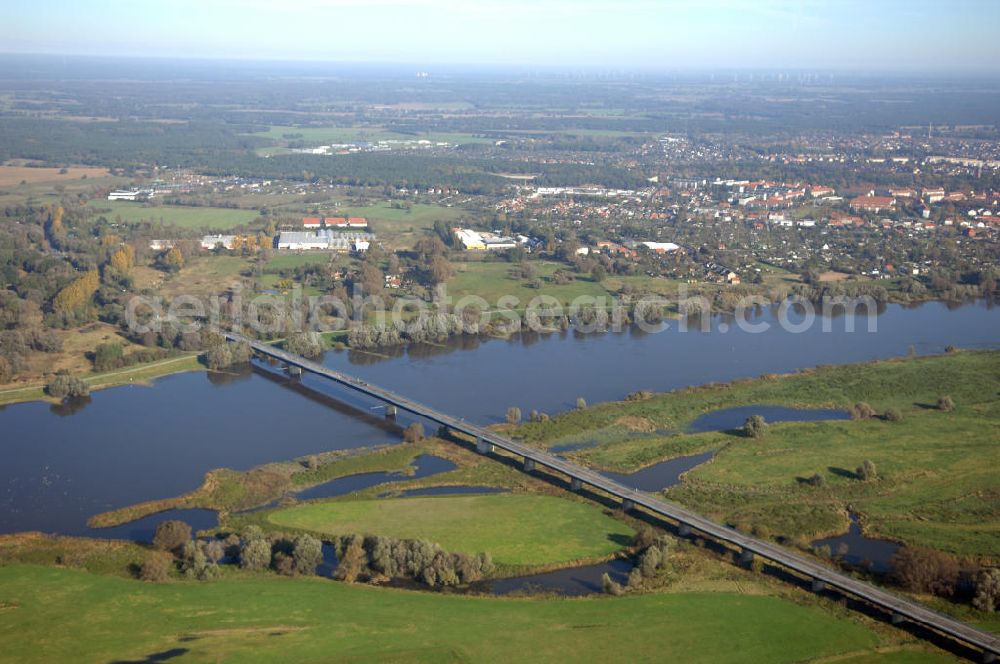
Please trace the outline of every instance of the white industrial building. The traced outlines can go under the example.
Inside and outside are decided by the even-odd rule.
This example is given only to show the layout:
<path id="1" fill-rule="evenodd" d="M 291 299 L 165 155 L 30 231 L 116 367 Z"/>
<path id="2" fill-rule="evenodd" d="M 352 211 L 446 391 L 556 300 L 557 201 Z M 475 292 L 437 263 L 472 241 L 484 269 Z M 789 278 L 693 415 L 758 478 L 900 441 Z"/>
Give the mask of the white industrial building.
<path id="1" fill-rule="evenodd" d="M 234 245 L 236 235 L 205 235 L 201 241 L 201 248 L 205 250 L 213 250 L 220 245 L 227 250 L 232 250 Z"/>
<path id="2" fill-rule="evenodd" d="M 146 192 L 138 190 L 117 190 L 109 193 L 106 200 L 113 201 L 119 200 L 130 201 L 135 201 L 147 195 Z"/>
<path id="3" fill-rule="evenodd" d="M 315 232 L 299 231 L 284 231 L 279 234 L 277 246 L 279 250 L 303 251 L 316 250 L 341 251 L 339 252 L 355 251 L 362 252 L 367 251 L 374 236 L 373 234 L 358 232 L 338 232 L 328 229 L 324 229 Z"/>

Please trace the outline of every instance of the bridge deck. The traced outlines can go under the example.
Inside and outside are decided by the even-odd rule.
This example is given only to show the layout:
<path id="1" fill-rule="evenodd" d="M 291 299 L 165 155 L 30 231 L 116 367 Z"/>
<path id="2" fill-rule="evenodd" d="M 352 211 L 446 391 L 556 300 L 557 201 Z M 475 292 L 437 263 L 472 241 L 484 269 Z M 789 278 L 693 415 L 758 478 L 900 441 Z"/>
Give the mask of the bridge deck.
<path id="1" fill-rule="evenodd" d="M 676 504 L 627 487 L 596 472 L 539 449 L 533 448 L 501 436 L 487 429 L 448 415 L 392 392 L 266 344 L 254 341 L 232 333 L 226 333 L 227 340 L 248 342 L 254 351 L 328 379 L 439 424 L 482 440 L 508 452 L 579 480 L 610 495 L 643 507 L 652 513 L 691 528 L 714 539 L 753 553 L 802 575 L 864 600 L 876 606 L 980 649 L 988 655 L 1000 655 L 1000 638 L 928 608 L 918 603 L 844 574 L 777 545 L 733 530 Z"/>

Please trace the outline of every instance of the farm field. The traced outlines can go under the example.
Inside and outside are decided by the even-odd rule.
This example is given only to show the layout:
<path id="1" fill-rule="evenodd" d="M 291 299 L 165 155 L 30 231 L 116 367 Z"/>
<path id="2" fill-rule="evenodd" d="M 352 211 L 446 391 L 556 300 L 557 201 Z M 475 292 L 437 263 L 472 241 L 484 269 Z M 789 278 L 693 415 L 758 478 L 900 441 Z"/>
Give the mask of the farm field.
<path id="1" fill-rule="evenodd" d="M 921 647 L 886 644 L 886 637 L 861 622 L 815 606 L 805 606 L 770 596 L 729 592 L 695 592 L 572 600 L 493 599 L 422 593 L 336 583 L 316 578 L 241 577 L 208 583 L 183 582 L 152 584 L 64 569 L 16 565 L 0 568 L 0 644 L 4 657 L 18 662 L 157 660 L 168 656 L 173 661 L 327 661 L 333 656 L 340 661 L 609 661 L 766 662 L 781 663 L 848 655 L 847 661 L 884 664 L 953 661 L 949 656 Z"/>
<path id="2" fill-rule="evenodd" d="M 10 187 L 19 186 L 22 182 L 28 185 L 39 183 L 48 183 L 53 184 L 68 181 L 95 178 L 102 178 L 110 174 L 106 168 L 86 167 L 69 167 L 65 169 L 55 168 L 17 166 L 9 165 L 0 165 L 0 187 Z"/>
<path id="3" fill-rule="evenodd" d="M 250 267 L 250 260 L 239 256 L 216 256 L 208 254 L 187 258 L 184 266 L 177 274 L 164 276 L 158 286 L 158 294 L 168 298 L 186 294 L 207 296 L 223 294 L 227 288 L 241 281 L 241 273 Z"/>
<path id="4" fill-rule="evenodd" d="M 487 495 L 340 501 L 305 504 L 271 513 L 267 519 L 276 526 L 306 530 L 327 534 L 373 533 L 405 539 L 427 539 L 450 551 L 470 553 L 489 552 L 497 564 L 510 566 L 560 563 L 608 556 L 628 543 L 633 531 L 626 525 L 607 516 L 594 506 L 551 496 L 504 494 Z"/>
<path id="5" fill-rule="evenodd" d="M 157 206 L 149 207 L 137 202 L 97 200 L 92 200 L 87 204 L 111 220 L 121 218 L 122 222 L 130 223 L 151 222 L 177 226 L 188 229 L 204 229 L 216 231 L 230 230 L 243 226 L 248 226 L 261 218 L 257 210 L 201 207 L 167 206 Z"/>
<path id="6" fill-rule="evenodd" d="M 542 280 L 541 288 L 533 288 L 528 285 L 530 281 L 511 276 L 511 271 L 515 266 L 505 261 L 498 262 L 471 262 L 454 264 L 455 274 L 447 283 L 449 295 L 456 299 L 470 294 L 484 298 L 491 308 L 496 306 L 501 296 L 513 296 L 519 299 L 519 308 L 525 307 L 532 299 L 541 295 L 546 295 L 557 298 L 564 306 L 579 296 L 607 296 L 608 292 L 602 285 L 594 282 L 589 278 L 579 278 L 566 284 L 554 284 L 553 274 L 564 265 L 552 262 L 540 262 L 530 264 L 536 269 L 536 277 Z"/>

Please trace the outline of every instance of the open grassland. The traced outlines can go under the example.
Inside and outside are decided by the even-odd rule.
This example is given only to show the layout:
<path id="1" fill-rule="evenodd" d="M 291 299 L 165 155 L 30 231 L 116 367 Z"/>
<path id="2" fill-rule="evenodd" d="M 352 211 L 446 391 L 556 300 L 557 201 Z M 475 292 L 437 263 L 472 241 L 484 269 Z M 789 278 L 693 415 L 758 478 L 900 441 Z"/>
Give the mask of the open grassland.
<path id="1" fill-rule="evenodd" d="M 86 167 L 69 167 L 64 174 L 60 168 L 42 168 L 6 165 L 1 165 L 0 170 L 0 187 L 10 187 L 22 184 L 51 183 L 58 183 L 66 181 L 104 177 L 108 175 L 108 170 L 104 168 Z"/>
<path id="2" fill-rule="evenodd" d="M 163 275 L 158 283 L 158 294 L 170 299 L 180 295 L 194 295 L 198 296 L 223 295 L 227 289 L 241 282 L 243 272 L 249 270 L 251 263 L 249 259 L 237 256 L 207 254 L 187 258 L 184 267 L 175 275 Z"/>
<path id="3" fill-rule="evenodd" d="M 599 446 L 574 453 L 576 458 L 598 466 L 628 471 L 670 457 L 711 449 L 720 450 L 712 462 L 689 472 L 682 484 L 670 490 L 667 496 L 719 519 L 772 536 L 786 536 L 804 543 L 814 536 L 846 531 L 848 508 L 859 513 L 867 533 L 962 554 L 990 556 L 1000 550 L 1000 487 L 995 470 L 1000 461 L 1000 352 L 963 352 L 950 355 L 823 368 L 798 374 L 689 389 L 634 402 L 605 404 L 561 416 L 549 423 L 525 425 L 520 431 L 538 445 L 596 440 Z M 879 413 L 893 407 L 903 415 L 901 421 L 872 420 L 787 423 L 770 426 L 762 438 L 750 439 L 733 432 L 666 435 L 663 430 L 681 431 L 696 415 L 716 409 L 755 403 L 807 407 L 847 407 L 859 401 L 869 402 Z M 878 470 L 878 480 L 866 482 L 855 477 L 855 468 L 870 459 Z M 951 413 L 933 407 L 942 395 L 952 396 L 957 405 Z M 804 481 L 817 473 L 823 479 L 820 487 Z"/>
<path id="4" fill-rule="evenodd" d="M 591 505 L 549 496 L 511 494 L 365 500 L 346 500 L 322 503 L 309 503 L 271 513 L 268 518 L 276 526 L 307 530 L 328 535 L 337 534 L 368 533 L 407 539 L 427 539 L 450 551 L 471 553 L 488 552 L 498 564 L 514 566 L 547 564 L 597 558 L 611 554 L 628 543 L 633 531 L 626 525 L 607 516 Z"/>
<path id="5" fill-rule="evenodd" d="M 634 421 L 645 421 L 651 429 L 681 431 L 701 414 L 724 408 L 757 404 L 810 408 L 848 408 L 861 401 L 869 402 L 879 413 L 889 408 L 914 411 L 936 403 L 938 396 L 949 394 L 959 403 L 981 402 L 992 397 L 1000 385 L 1000 352 L 974 352 L 970 351 L 937 356 L 889 360 L 868 363 L 819 367 L 791 374 L 767 375 L 757 378 L 689 388 L 634 401 L 614 402 L 595 405 L 584 410 L 567 412 L 545 423 L 523 425 L 517 433 L 530 442 L 549 446 L 593 431 L 620 425 L 624 416 Z M 623 460 L 620 470 L 627 470 L 652 463 L 656 456 Z"/>
<path id="6" fill-rule="evenodd" d="M 172 661 L 456 661 L 576 661 L 795 662 L 849 654 L 852 661 L 885 662 L 930 661 L 951 661 L 941 653 L 888 646 L 886 638 L 856 618 L 768 596 L 725 592 L 657 594 L 578 600 L 522 600 L 467 597 L 355 586 L 322 580 L 247 576 L 211 583 L 150 584 L 70 570 L 18 565 L 0 568 L 0 651 L 7 660 L 20 662 L 150 660 L 169 653 Z"/>
<path id="7" fill-rule="evenodd" d="M 306 253 L 284 254 L 275 255 L 264 265 L 264 272 L 277 272 L 285 270 L 293 270 L 299 267 L 303 267 L 313 265 L 325 266 L 331 262 L 332 254 L 328 252 L 319 252 L 315 253 Z"/>
<path id="8" fill-rule="evenodd" d="M 683 484 L 668 491 L 669 497 L 745 529 L 765 528 L 772 533 L 794 537 L 847 531 L 846 509 L 861 513 L 865 531 L 874 535 L 962 554 L 994 556 L 1000 551 L 1000 487 L 995 471 L 1000 461 L 1000 403 L 966 405 L 950 414 L 931 410 L 910 413 L 903 421 L 828 422 L 774 425 L 760 440 L 743 439 L 724 447 L 714 461 L 689 473 Z M 853 472 L 865 460 L 871 460 L 879 471 L 877 481 L 860 481 Z M 804 481 L 815 474 L 823 478 L 823 486 L 811 486 Z"/>
<path id="9" fill-rule="evenodd" d="M 513 296 L 518 298 L 520 304 L 515 308 L 522 309 L 534 298 L 543 295 L 554 297 L 565 305 L 580 296 L 602 297 L 608 295 L 608 291 L 600 284 L 593 281 L 588 277 L 580 278 L 565 284 L 554 284 L 553 274 L 559 269 L 566 266 L 552 262 L 540 262 L 531 264 L 535 269 L 535 278 L 541 279 L 541 288 L 534 288 L 529 285 L 531 281 L 512 276 L 511 271 L 516 267 L 507 262 L 468 262 L 454 264 L 455 274 L 448 282 L 448 294 L 456 299 L 468 295 L 474 295 L 484 298 L 491 308 L 495 308 L 501 296 Z"/>
<path id="10" fill-rule="evenodd" d="M 124 201 L 92 200 L 87 205 L 111 221 L 119 219 L 125 223 L 139 223 L 143 222 L 162 223 L 188 229 L 229 230 L 242 226 L 248 226 L 261 219 L 259 212 L 255 210 L 203 207 L 167 206 L 147 206 L 141 203 Z"/>

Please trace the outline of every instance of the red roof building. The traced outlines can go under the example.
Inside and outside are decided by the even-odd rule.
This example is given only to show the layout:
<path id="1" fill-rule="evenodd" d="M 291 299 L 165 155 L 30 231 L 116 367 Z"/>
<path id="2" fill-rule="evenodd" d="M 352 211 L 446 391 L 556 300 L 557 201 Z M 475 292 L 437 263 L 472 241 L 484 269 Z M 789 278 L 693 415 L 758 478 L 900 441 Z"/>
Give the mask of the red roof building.
<path id="1" fill-rule="evenodd" d="M 876 213 L 894 206 L 896 202 L 894 198 L 878 196 L 870 196 L 860 196 L 851 200 L 851 206 L 852 208 Z"/>
<path id="2" fill-rule="evenodd" d="M 303 227 L 313 229 L 313 228 L 317 229 L 321 227 L 321 219 L 318 217 L 304 217 L 303 220 Z"/>

